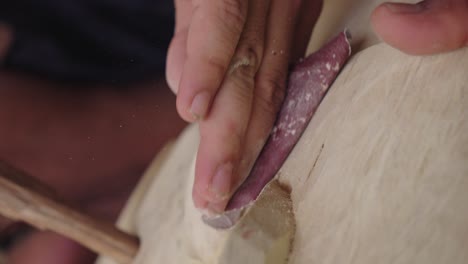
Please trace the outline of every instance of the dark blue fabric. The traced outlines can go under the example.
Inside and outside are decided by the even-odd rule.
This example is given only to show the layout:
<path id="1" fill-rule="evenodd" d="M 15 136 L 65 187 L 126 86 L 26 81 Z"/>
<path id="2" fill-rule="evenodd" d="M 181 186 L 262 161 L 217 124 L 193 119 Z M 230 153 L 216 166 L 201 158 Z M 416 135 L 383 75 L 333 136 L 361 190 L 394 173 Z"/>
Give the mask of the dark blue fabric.
<path id="1" fill-rule="evenodd" d="M 49 78 L 67 81 L 102 82 L 127 82 L 151 78 L 164 71 L 166 52 L 173 33 L 174 13 L 173 0 L 0 0 L 0 20 L 9 23 L 15 30 L 15 41 L 6 59 L 4 67 L 36 74 Z"/>

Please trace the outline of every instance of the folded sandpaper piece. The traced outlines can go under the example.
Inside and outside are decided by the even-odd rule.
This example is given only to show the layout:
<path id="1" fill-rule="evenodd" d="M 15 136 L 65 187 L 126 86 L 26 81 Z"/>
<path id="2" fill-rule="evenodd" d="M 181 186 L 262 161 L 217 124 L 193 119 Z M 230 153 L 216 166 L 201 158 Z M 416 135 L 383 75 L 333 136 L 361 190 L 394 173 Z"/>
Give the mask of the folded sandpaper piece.
<path id="1" fill-rule="evenodd" d="M 349 33 L 345 30 L 319 50 L 299 62 L 292 70 L 290 74 L 284 102 L 277 118 L 271 134 L 254 165 L 249 175 L 233 195 L 227 206 L 225 213 L 217 216 L 204 216 L 203 220 L 212 227 L 223 229 L 232 227 L 243 214 L 250 204 L 254 202 L 265 186 L 272 180 L 283 164 L 309 123 L 326 93 L 351 54 L 350 39 Z"/>

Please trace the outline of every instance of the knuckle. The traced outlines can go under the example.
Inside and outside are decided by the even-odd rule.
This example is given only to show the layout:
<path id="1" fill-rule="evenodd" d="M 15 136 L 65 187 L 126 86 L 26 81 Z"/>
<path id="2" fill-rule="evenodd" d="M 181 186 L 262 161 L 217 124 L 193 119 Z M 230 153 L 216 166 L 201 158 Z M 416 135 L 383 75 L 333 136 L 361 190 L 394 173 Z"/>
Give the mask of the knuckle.
<path id="1" fill-rule="evenodd" d="M 204 63 L 205 61 L 208 66 L 210 71 L 210 74 L 212 74 L 212 76 L 218 76 L 221 78 L 224 76 L 227 70 L 228 66 L 228 62 L 225 57 L 218 55 L 220 54 L 204 54 L 201 59 Z"/>
<path id="2" fill-rule="evenodd" d="M 214 0 L 210 1 L 204 0 L 192 0 L 192 16 L 204 21 L 208 21 L 212 24 L 216 24 L 216 30 L 219 31 L 221 38 L 214 40 L 220 42 L 222 46 L 226 45 L 229 47 L 223 47 L 230 49 L 230 43 L 235 42 L 237 45 L 237 40 L 235 41 L 243 30 L 247 15 L 247 0 Z"/>
<path id="3" fill-rule="evenodd" d="M 219 7 L 219 15 L 223 22 L 227 25 L 234 26 L 238 26 L 242 28 L 246 18 L 247 12 L 247 4 L 245 0 L 215 0 L 219 2 L 220 6 Z"/>
<path id="4" fill-rule="evenodd" d="M 229 67 L 228 77 L 230 82 L 232 82 L 237 88 L 237 95 L 242 98 L 238 99 L 245 99 L 251 97 L 253 94 L 253 90 L 255 86 L 255 77 L 259 67 L 260 63 L 259 51 L 261 48 L 257 46 L 251 45 L 240 45 Z"/>
<path id="5" fill-rule="evenodd" d="M 238 154 L 243 142 L 245 132 L 243 127 L 235 117 L 229 115 L 224 118 L 222 122 L 213 123 L 207 124 L 201 124 L 201 134 L 202 140 L 205 140 L 213 142 L 222 142 L 223 152 L 218 154 L 223 156 L 227 156 L 231 159 L 235 159 Z"/>
<path id="6" fill-rule="evenodd" d="M 240 124 L 232 119 L 233 117 L 229 118 L 229 117 L 223 122 L 225 123 L 221 125 L 224 132 L 224 137 L 227 141 L 225 142 L 231 142 L 234 146 L 239 147 L 241 144 L 244 134 L 243 128 L 242 130 Z"/>
<path id="7" fill-rule="evenodd" d="M 277 74 L 273 74 L 262 77 L 257 81 L 256 93 L 255 95 L 257 103 L 262 110 L 275 116 L 279 110 L 283 102 L 285 95 L 286 82 L 284 78 L 279 77 L 283 75 L 279 73 Z"/>
<path id="8" fill-rule="evenodd" d="M 254 79 L 245 74 L 236 74 L 233 76 L 231 76 L 230 80 L 235 90 L 235 94 L 234 92 L 232 100 L 240 103 L 238 104 L 244 104 L 244 102 L 250 102 L 253 95 L 255 82 L 254 83 Z"/>
<path id="9" fill-rule="evenodd" d="M 248 75 L 249 78 L 254 78 L 257 71 L 259 67 L 260 63 L 261 46 L 253 44 L 241 44 L 237 50 L 233 60 L 230 67 L 230 73 L 239 70 L 243 71 L 243 73 Z"/>

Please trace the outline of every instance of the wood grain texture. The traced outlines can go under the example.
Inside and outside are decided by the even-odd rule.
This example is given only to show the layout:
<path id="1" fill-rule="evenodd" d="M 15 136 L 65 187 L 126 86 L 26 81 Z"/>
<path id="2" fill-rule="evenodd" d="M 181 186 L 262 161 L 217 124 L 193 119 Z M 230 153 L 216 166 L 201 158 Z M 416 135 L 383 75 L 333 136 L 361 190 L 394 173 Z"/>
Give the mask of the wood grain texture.
<path id="1" fill-rule="evenodd" d="M 191 126 L 181 136 L 168 152 L 163 153 L 163 158 L 157 158 L 152 167 L 147 172 L 143 179 L 144 184 L 140 184 L 133 196 L 132 200 L 121 219 L 129 219 L 133 216 L 134 221 L 126 221 L 120 222 L 126 230 L 136 228 L 136 232 L 141 240 L 141 247 L 134 263 L 200 263 L 221 264 L 238 263 L 255 264 L 259 263 L 282 264 L 286 262 L 289 253 L 294 232 L 294 220 L 289 192 L 275 182 L 269 185 L 262 194 L 258 203 L 248 210 L 237 226 L 231 229 L 222 231 L 213 229 L 202 221 L 202 213 L 194 208 L 191 196 L 191 189 L 194 177 L 194 159 L 198 144 L 198 130 L 196 126 Z M 98 263 L 115 263 L 106 258 L 101 258 Z M 271 218 L 275 219 L 274 223 L 267 221 Z M 140 198 L 140 202 L 134 203 Z"/>
<path id="2" fill-rule="evenodd" d="M 289 262 L 293 264 L 320 263 L 468 263 L 468 143 L 468 49 L 431 57 L 410 57 L 382 44 L 365 50 L 353 58 L 336 81 L 298 144 L 276 177 L 281 184 L 291 186 L 296 226 L 294 245 Z M 220 238 L 223 233 L 200 226 L 200 214 L 191 207 L 191 174 L 198 141 L 197 128 L 192 127 L 177 141 L 171 155 L 155 174 L 157 178 L 149 188 L 137 214 L 138 232 L 144 243 L 135 263 L 218 263 Z"/>
<path id="3" fill-rule="evenodd" d="M 11 167 L 4 163 L 0 163 L 0 213 L 6 217 L 14 220 L 23 221 L 33 226 L 42 230 L 50 230 L 65 236 L 74 240 L 94 251 L 111 257 L 119 263 L 131 263 L 138 249 L 138 240 L 134 237 L 122 232 L 114 227 L 111 223 L 106 223 L 98 221 L 66 206 L 47 195 L 43 193 L 43 189 L 41 185 L 36 183 L 33 178 L 22 172 Z"/>
<path id="4" fill-rule="evenodd" d="M 301 62 L 294 66 L 289 75 L 285 98 L 274 125 L 270 136 L 267 140 L 250 173 L 233 195 L 226 208 L 227 211 L 247 207 L 250 202 L 254 201 L 265 186 L 276 174 L 301 136 L 327 92 L 351 54 L 348 32 L 344 31 L 339 34 L 321 49 L 315 53 L 307 57 Z"/>
<path id="5" fill-rule="evenodd" d="M 140 208 L 143 202 L 146 198 L 147 193 L 157 178 L 158 173 L 167 161 L 169 156 L 173 155 L 173 142 L 169 142 L 158 154 L 147 169 L 145 173 L 135 188 L 131 196 L 128 200 L 117 222 L 117 227 L 125 232 L 136 236 L 138 232 L 139 227 L 137 216 L 140 211 Z M 114 260 L 106 256 L 100 255 L 95 263 L 99 264 L 115 264 Z"/>
<path id="6" fill-rule="evenodd" d="M 294 211 L 297 223 L 294 246 L 289 263 L 430 263 L 468 263 L 468 87 L 468 53 L 466 49 L 451 53 L 428 57 L 409 57 L 383 44 L 365 50 L 354 57 L 331 89 L 302 138 L 277 177 L 282 184 L 291 185 Z M 137 259 L 137 263 L 176 263 L 185 243 L 194 243 L 193 237 L 201 234 L 193 232 L 181 237 L 173 237 L 175 230 L 195 227 L 181 220 L 187 212 L 186 208 L 180 209 L 186 198 L 180 197 L 180 189 L 190 198 L 189 184 L 184 178 L 188 175 L 198 142 L 196 129 L 192 127 L 176 143 L 176 149 L 161 168 L 153 171 L 154 175 L 176 174 L 158 182 L 165 186 L 158 188 L 151 186 L 145 195 L 146 199 L 138 212 L 139 232 L 143 238 L 143 249 Z M 351 29 L 357 51 L 379 42 L 369 26 L 369 16 L 372 10 L 382 0 L 325 0 L 324 12 L 314 33 L 309 52 L 318 48 L 345 26 Z M 162 208 L 150 210 L 151 204 L 159 191 L 172 198 Z M 195 256 L 216 252 L 209 245 L 189 248 L 186 253 Z M 162 248 L 163 255 L 151 254 L 156 247 Z M 169 238 L 178 241 L 172 244 L 163 243 Z M 404 0 L 398 2 L 418 2 L 414 0 Z"/>
<path id="7" fill-rule="evenodd" d="M 279 181 L 291 186 L 297 224 L 295 244 L 289 263 L 468 263 L 468 73 L 468 49 L 435 56 L 421 57 L 408 56 L 385 45 L 380 45 L 367 49 L 352 59 L 337 80 L 316 114 L 302 138 L 279 173 Z"/>

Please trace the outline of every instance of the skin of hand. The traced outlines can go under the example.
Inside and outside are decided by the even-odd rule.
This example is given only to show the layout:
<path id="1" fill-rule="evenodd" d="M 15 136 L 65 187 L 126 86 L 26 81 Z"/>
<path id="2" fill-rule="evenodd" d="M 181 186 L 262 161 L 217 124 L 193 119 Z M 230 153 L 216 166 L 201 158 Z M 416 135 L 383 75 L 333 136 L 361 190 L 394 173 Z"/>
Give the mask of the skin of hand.
<path id="1" fill-rule="evenodd" d="M 293 1 L 273 0 L 176 0 L 176 30 L 168 53 L 166 77 L 172 90 L 177 93 L 178 113 L 188 122 L 199 122 L 201 138 L 196 164 L 193 198 L 196 207 L 209 214 L 222 212 L 234 191 L 246 177 L 269 134 L 283 97 L 288 64 L 303 55 L 312 28 L 321 10 L 322 1 L 314 0 Z M 431 54 L 457 49 L 467 44 L 468 14 L 466 0 L 428 0 L 415 5 L 386 3 L 378 7 L 372 15 L 372 22 L 376 32 L 387 43 L 410 54 Z"/>
<path id="2" fill-rule="evenodd" d="M 177 106 L 179 114 L 187 121 L 199 121 L 201 140 L 197 157 L 193 198 L 196 207 L 209 213 L 219 213 L 224 209 L 230 196 L 247 175 L 267 138 L 282 102 L 289 64 L 299 58 L 305 51 L 314 24 L 321 10 L 321 1 L 247 0 L 204 0 L 176 0 L 176 31 L 169 50 L 167 65 L 167 78 L 171 88 L 177 93 Z"/>
<path id="3" fill-rule="evenodd" d="M 427 0 L 414 5 L 389 3 L 379 6 L 374 12 L 372 16 L 372 23 L 375 31 L 385 42 L 409 54 L 424 55 L 445 52 L 457 49 L 468 45 L 468 0 Z"/>
<path id="4" fill-rule="evenodd" d="M 194 193 L 195 202 L 202 208 L 212 202 L 209 190 L 209 181 L 213 176 L 206 167 L 219 156 L 225 157 L 235 149 L 224 138 L 231 138 L 233 132 L 239 129 L 235 127 L 227 131 L 228 125 L 237 126 L 239 121 L 222 120 L 223 117 L 234 118 L 221 109 L 224 104 L 231 109 L 243 106 L 233 95 L 233 91 L 220 91 L 243 87 L 234 86 L 233 82 L 243 83 L 242 75 L 252 74 L 247 68 L 237 73 L 227 71 L 235 55 L 239 57 L 241 40 L 250 45 L 257 40 L 253 33 L 245 33 L 249 19 L 253 12 L 243 12 L 241 32 L 237 38 L 221 37 L 227 34 L 235 34 L 228 19 L 224 23 L 225 13 L 217 17 L 210 8 L 223 8 L 217 2 L 227 3 L 226 8 L 240 1 L 207 1 L 177 0 L 177 29 L 170 48 L 167 69 L 167 79 L 174 91 L 179 91 L 179 113 L 190 121 L 194 121 L 189 106 L 190 99 L 206 85 L 214 94 L 204 114 L 199 115 L 204 151 L 199 153 L 197 189 L 200 194 Z M 255 76 L 255 88 L 247 86 L 246 90 L 255 95 L 253 101 L 245 130 L 246 136 L 240 137 L 247 148 L 240 151 L 244 156 L 244 167 L 249 168 L 269 131 L 277 110 L 261 111 L 267 104 L 276 109 L 280 103 L 266 100 L 270 98 L 280 102 L 286 72 L 287 64 L 301 56 L 308 40 L 308 35 L 316 17 L 315 13 L 320 11 L 320 1 L 313 0 L 303 3 L 295 19 L 302 22 L 296 22 L 295 34 L 289 29 L 294 28 L 291 21 L 286 25 L 281 25 L 277 20 L 284 20 L 286 11 L 295 13 L 289 9 L 273 8 L 274 3 L 280 6 L 284 3 L 277 3 L 268 0 L 270 6 L 268 23 L 260 23 L 268 28 L 272 26 L 281 28 L 274 30 L 274 35 L 265 34 L 260 65 Z M 468 17 L 467 0 L 433 0 L 423 2 L 416 6 L 393 4 L 384 4 L 378 7 L 373 14 L 372 21 L 375 30 L 384 41 L 405 52 L 412 54 L 431 54 L 453 50 L 467 45 Z M 45 232 L 33 234 L 17 244 L 9 256 L 17 260 L 11 263 L 89 263 L 85 260 L 93 257 L 77 245 L 54 234 Z M 0 26 L 0 62 L 10 43 L 11 32 L 8 28 Z M 50 178 L 50 183 L 60 189 L 62 184 L 77 186 L 84 190 L 90 187 L 77 182 L 70 183 L 58 178 Z M 217 56 L 223 56 L 224 60 L 229 62 L 224 66 L 218 63 Z M 285 39 L 290 39 L 299 44 L 287 49 L 291 44 Z M 235 41 L 230 45 L 226 44 L 231 50 L 226 50 L 224 42 Z M 214 199 L 215 210 L 223 205 L 224 198 L 219 206 Z M 213 3 L 215 7 L 204 6 L 204 2 Z M 187 40 L 193 35 L 190 49 Z M 247 3 L 249 8 L 251 3 L 244 1 L 243 9 Z M 255 146 L 251 143 L 257 141 L 262 142 Z M 231 177 L 227 179 L 235 181 L 240 179 Z M 219 26 L 219 30 L 212 31 L 215 26 Z M 188 55 L 193 56 L 188 64 Z M 261 87 L 260 83 L 271 83 Z M 193 20 L 191 15 L 198 12 Z M 57 255 L 57 250 L 65 253 Z M 250 21 L 249 28 L 254 27 Z M 21 167 L 28 167 L 21 164 L 17 165 Z M 203 49 L 203 53 L 196 50 Z M 184 85 L 180 85 L 183 78 Z"/>

